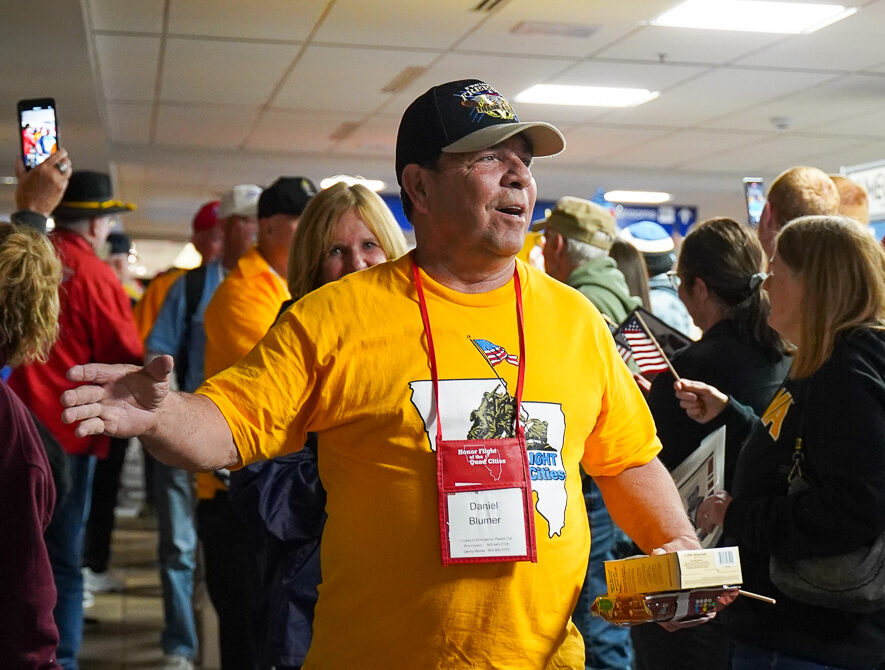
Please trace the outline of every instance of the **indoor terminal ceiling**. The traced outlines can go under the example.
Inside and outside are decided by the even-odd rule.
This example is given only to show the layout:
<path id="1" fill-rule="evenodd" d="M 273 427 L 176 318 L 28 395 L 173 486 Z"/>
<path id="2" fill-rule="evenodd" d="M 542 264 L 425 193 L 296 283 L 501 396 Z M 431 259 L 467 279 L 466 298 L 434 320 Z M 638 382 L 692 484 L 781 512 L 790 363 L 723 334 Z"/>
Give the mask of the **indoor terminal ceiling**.
<path id="1" fill-rule="evenodd" d="M 661 92 L 651 103 L 620 109 L 514 103 L 520 118 L 552 121 L 564 132 L 569 146 L 562 155 L 535 163 L 539 197 L 590 196 L 600 187 L 668 191 L 675 203 L 699 205 L 701 216 L 744 216 L 741 177 L 762 176 L 768 180 L 791 164 L 811 164 L 833 173 L 843 166 L 885 159 L 885 0 L 858 0 L 856 14 L 811 34 L 791 35 L 658 27 L 649 23 L 679 0 L 145 0 L 3 0 L 1 86 L 6 112 L 0 135 L 10 165 L 16 152 L 15 101 L 19 98 L 51 96 L 58 102 L 60 143 L 69 149 L 76 166 L 110 170 L 119 195 L 140 205 L 126 220 L 126 229 L 136 237 L 186 239 L 191 216 L 201 204 L 235 183 L 267 184 L 280 175 L 305 175 L 315 180 L 341 172 L 383 180 L 394 193 L 393 155 L 398 118 L 409 102 L 433 84 L 472 76 L 487 80 L 509 97 L 537 83 L 637 87 Z M 0 212 L 12 210 L 12 185 L 0 186 Z"/>

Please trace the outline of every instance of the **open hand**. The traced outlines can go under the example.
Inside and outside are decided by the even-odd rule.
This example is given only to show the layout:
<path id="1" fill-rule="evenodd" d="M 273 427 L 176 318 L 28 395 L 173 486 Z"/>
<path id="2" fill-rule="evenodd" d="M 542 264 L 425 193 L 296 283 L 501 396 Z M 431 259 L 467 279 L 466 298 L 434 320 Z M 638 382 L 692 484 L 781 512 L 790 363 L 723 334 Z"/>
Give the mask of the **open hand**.
<path id="1" fill-rule="evenodd" d="M 74 433 L 79 437 L 101 434 L 124 438 L 138 436 L 149 432 L 157 425 L 159 409 L 170 391 L 170 376 L 173 366 L 173 359 L 169 356 L 159 356 L 145 366 L 93 364 L 74 366 L 68 370 L 67 379 L 85 384 L 64 392 L 61 397 L 61 402 L 65 409 L 62 414 L 62 421 L 69 424 L 80 422 Z"/>
<path id="2" fill-rule="evenodd" d="M 704 383 L 685 379 L 674 382 L 675 395 L 688 416 L 699 423 L 707 423 L 719 415 L 724 409 L 728 403 L 728 396 L 712 386 Z"/>

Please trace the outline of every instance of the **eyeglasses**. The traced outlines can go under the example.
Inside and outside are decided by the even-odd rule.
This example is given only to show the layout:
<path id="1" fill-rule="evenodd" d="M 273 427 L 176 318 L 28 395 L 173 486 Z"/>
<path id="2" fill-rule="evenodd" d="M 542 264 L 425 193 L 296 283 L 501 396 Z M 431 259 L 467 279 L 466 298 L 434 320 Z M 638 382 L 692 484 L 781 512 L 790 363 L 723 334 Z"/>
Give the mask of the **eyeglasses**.
<path id="1" fill-rule="evenodd" d="M 671 270 L 666 272 L 667 278 L 674 289 L 678 290 L 681 284 L 681 278 L 677 270 Z"/>

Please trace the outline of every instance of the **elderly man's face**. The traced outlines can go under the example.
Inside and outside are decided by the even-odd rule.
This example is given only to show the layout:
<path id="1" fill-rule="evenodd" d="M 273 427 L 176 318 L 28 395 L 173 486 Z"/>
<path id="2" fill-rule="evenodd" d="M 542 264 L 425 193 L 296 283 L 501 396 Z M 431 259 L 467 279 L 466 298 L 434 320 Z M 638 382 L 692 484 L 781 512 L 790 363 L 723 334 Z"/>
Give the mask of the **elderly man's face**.
<path id="1" fill-rule="evenodd" d="M 486 150 L 467 153 L 443 154 L 440 158 L 437 169 L 429 174 L 428 203 L 433 237 L 437 244 L 466 247 L 469 251 L 504 256 L 514 256 L 522 247 L 536 198 L 536 185 L 529 167 L 532 160 L 531 148 L 525 138 L 516 135 Z"/>

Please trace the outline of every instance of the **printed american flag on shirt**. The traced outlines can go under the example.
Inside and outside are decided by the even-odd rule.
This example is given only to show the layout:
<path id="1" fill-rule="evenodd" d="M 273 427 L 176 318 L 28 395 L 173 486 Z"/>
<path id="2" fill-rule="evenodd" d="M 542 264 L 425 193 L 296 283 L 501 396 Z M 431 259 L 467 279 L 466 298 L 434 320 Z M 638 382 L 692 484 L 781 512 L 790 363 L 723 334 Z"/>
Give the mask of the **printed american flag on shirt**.
<path id="1" fill-rule="evenodd" d="M 493 367 L 505 361 L 515 366 L 519 366 L 519 361 L 518 356 L 509 354 L 506 351 L 502 346 L 496 345 L 487 340 L 481 339 L 474 339 L 474 341 L 488 361 Z"/>
<path id="2" fill-rule="evenodd" d="M 628 343 L 633 355 L 633 359 L 643 374 L 662 372 L 669 369 L 666 361 L 656 345 L 642 327 L 635 315 L 626 320 L 617 330 Z"/>

